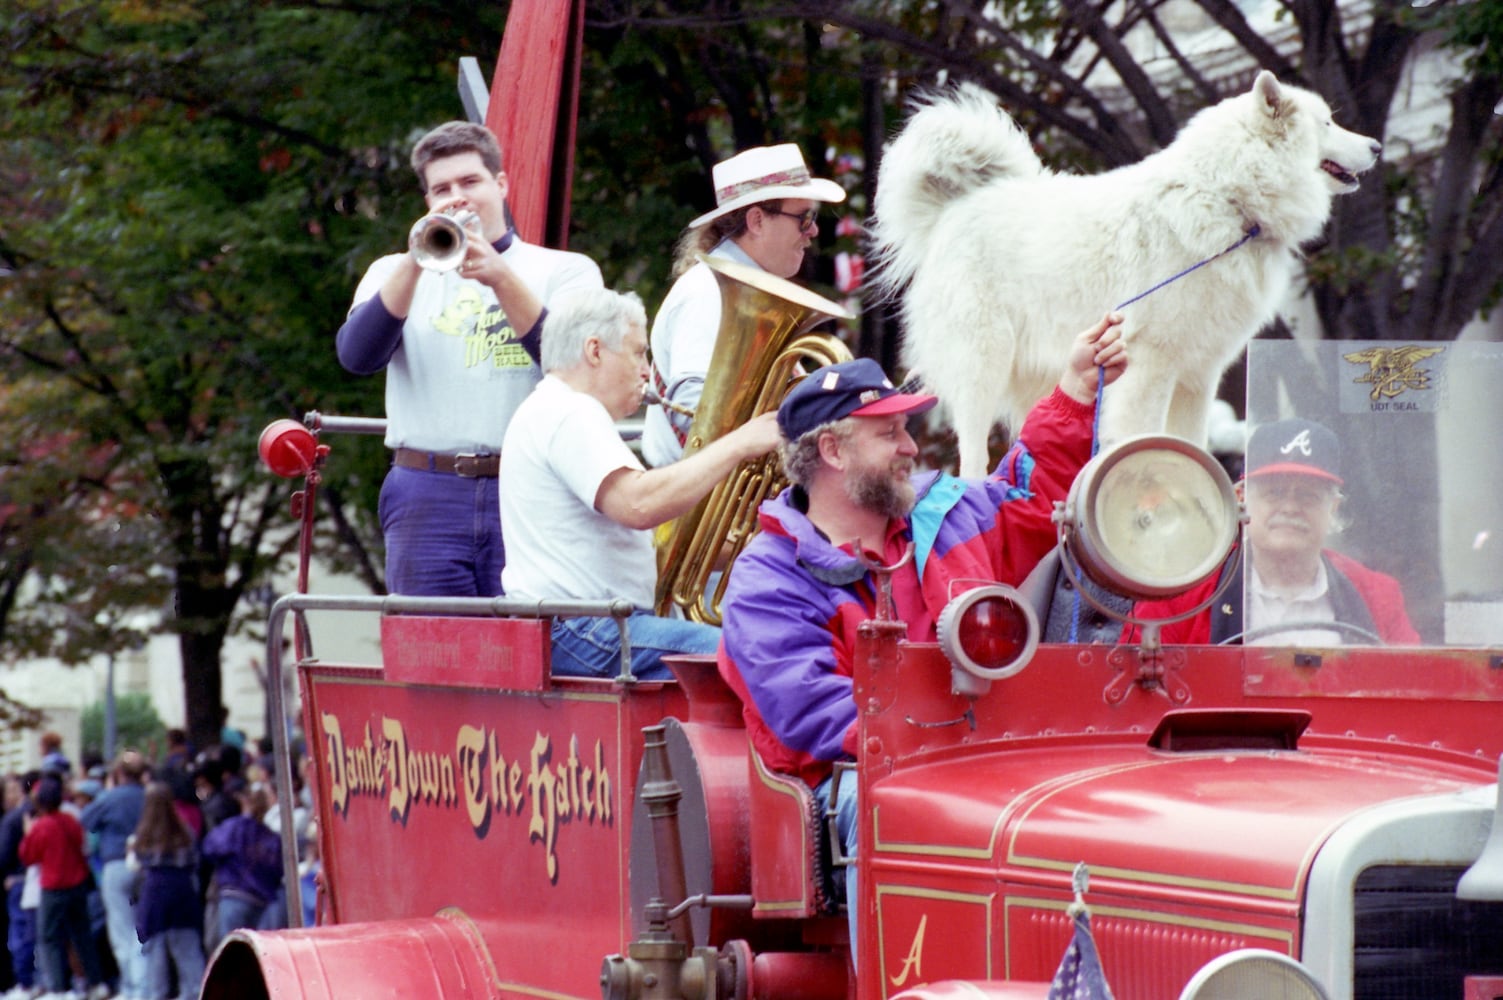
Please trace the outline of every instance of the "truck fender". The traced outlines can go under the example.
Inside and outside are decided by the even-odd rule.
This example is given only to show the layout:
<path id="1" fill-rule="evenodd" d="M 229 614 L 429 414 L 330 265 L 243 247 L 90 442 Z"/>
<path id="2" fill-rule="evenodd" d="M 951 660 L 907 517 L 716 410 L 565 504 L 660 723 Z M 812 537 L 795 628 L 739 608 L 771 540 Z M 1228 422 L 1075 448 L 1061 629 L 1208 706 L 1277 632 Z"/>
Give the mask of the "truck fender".
<path id="1" fill-rule="evenodd" d="M 329 1000 L 335 997 L 444 997 L 499 998 L 498 974 L 478 929 L 462 914 L 441 913 L 434 917 L 337 925 L 282 931 L 235 930 L 218 946 L 210 962 L 201 995 L 204 1000 Z"/>

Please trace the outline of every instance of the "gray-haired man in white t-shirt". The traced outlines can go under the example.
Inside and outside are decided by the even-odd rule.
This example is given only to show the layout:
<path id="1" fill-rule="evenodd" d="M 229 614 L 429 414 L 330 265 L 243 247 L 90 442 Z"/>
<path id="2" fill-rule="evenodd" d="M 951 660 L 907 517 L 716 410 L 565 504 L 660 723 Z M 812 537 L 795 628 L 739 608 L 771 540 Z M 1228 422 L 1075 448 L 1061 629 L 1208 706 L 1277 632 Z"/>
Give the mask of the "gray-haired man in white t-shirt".
<path id="1" fill-rule="evenodd" d="M 542 344 L 543 381 L 515 412 L 504 441 L 500 493 L 501 518 L 508 540 L 508 561 L 502 577 L 507 595 L 524 600 L 602 600 L 625 597 L 639 610 L 628 620 L 634 673 L 641 678 L 668 677 L 660 657 L 666 653 L 711 653 L 718 644 L 719 628 L 651 615 L 657 573 L 650 529 L 689 510 L 741 462 L 770 452 L 781 440 L 773 413 L 761 415 L 681 461 L 648 471 L 621 439 L 613 423 L 640 408 L 648 376 L 645 312 L 637 296 L 599 289 L 567 295 L 552 308 Z M 620 664 L 619 632 L 610 618 L 557 619 L 553 628 L 553 673 L 580 676 L 615 676 Z"/>

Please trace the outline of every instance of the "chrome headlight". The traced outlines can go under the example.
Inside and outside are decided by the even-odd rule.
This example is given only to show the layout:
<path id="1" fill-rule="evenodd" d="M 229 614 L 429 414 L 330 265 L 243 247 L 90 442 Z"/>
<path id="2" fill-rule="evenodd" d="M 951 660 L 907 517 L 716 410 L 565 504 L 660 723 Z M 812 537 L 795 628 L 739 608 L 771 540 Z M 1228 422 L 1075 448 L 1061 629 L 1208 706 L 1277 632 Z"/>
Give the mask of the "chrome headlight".
<path id="1" fill-rule="evenodd" d="M 1113 592 L 1135 600 L 1167 598 L 1184 592 L 1216 572 L 1235 544 L 1241 518 L 1240 507 L 1227 472 L 1208 453 L 1181 439 L 1161 434 L 1132 438 L 1093 458 L 1076 478 L 1059 516 L 1061 539 L 1068 554 L 1093 581 Z"/>
<path id="2" fill-rule="evenodd" d="M 1285 955 L 1263 949 L 1241 949 L 1220 956 L 1207 963 L 1192 978 L 1180 995 L 1180 1000 L 1248 1000 L 1252 998 L 1280 998 L 1284 1000 L 1328 1000 L 1328 995 L 1321 985 L 1299 963 Z"/>

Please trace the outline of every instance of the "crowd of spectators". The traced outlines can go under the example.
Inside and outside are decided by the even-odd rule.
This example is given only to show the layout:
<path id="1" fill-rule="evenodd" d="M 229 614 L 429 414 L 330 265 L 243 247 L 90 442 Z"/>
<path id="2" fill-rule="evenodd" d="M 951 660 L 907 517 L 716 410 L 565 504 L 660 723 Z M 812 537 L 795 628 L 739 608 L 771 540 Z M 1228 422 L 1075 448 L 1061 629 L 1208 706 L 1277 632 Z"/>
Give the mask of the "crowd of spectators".
<path id="1" fill-rule="evenodd" d="M 0 961 L 0 1000 L 104 1000 L 158 1000 L 197 996 L 208 956 L 225 936 L 239 928 L 272 929 L 287 926 L 280 818 L 269 746 L 247 745 L 240 733 L 227 729 L 224 742 L 197 752 L 181 730 L 173 730 L 159 759 L 129 748 L 110 761 L 85 760 L 75 767 L 55 732 L 41 735 L 41 767 L 3 778 L 3 813 L 0 817 L 0 869 L 6 896 L 3 921 L 7 961 Z M 311 794 L 299 783 L 292 817 L 304 870 L 316 866 L 316 847 L 310 838 Z"/>

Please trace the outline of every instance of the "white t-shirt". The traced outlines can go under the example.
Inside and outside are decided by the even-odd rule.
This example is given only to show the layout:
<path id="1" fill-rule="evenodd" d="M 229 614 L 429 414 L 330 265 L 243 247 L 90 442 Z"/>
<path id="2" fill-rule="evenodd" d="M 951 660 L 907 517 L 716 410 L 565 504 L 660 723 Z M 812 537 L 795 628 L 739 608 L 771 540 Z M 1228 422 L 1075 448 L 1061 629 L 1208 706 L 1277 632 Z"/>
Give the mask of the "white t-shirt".
<path id="1" fill-rule="evenodd" d="M 523 600 L 602 600 L 625 598 L 640 610 L 651 610 L 655 598 L 656 564 L 651 531 L 624 527 L 593 508 L 602 480 L 620 468 L 642 469 L 642 463 L 623 441 L 609 413 L 595 397 L 574 390 L 556 376 L 548 375 L 515 411 L 505 436 L 499 484 L 501 518 L 508 554 L 501 581 L 507 597 Z"/>
<path id="2" fill-rule="evenodd" d="M 542 375 L 518 341 L 528 330 L 513 330 L 491 287 L 453 272 L 424 271 L 418 282 L 399 345 L 386 368 L 385 403 L 387 419 L 386 445 L 444 453 L 497 453 L 508 420 Z M 598 266 L 585 255 L 535 246 L 514 238 L 502 258 L 545 307 L 562 292 L 578 288 L 602 288 L 603 282 Z M 391 255 L 375 260 L 357 287 L 352 308 L 377 294 L 405 255 Z"/>
<path id="3" fill-rule="evenodd" d="M 722 300 L 715 273 L 702 262 L 695 264 L 674 283 L 653 320 L 650 341 L 652 364 L 668 389 L 661 394 L 673 402 L 692 409 L 698 406 L 704 381 L 709 369 L 721 322 Z M 680 459 L 683 450 L 662 406 L 649 403 L 645 414 L 642 443 L 643 456 L 655 468 Z M 760 266 L 729 238 L 716 246 L 708 256 L 725 259 L 761 270 Z M 672 420 L 686 432 L 691 418 L 676 414 Z"/>

